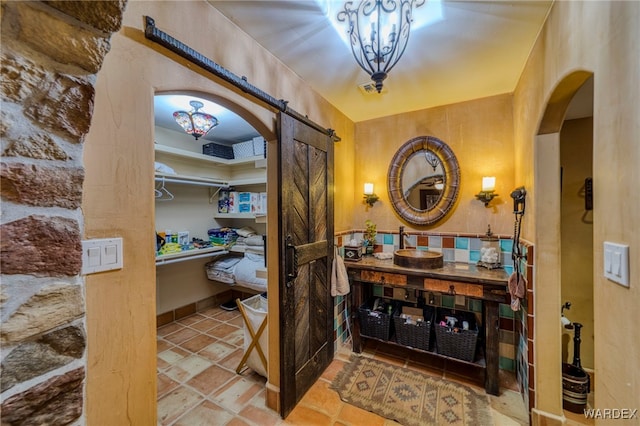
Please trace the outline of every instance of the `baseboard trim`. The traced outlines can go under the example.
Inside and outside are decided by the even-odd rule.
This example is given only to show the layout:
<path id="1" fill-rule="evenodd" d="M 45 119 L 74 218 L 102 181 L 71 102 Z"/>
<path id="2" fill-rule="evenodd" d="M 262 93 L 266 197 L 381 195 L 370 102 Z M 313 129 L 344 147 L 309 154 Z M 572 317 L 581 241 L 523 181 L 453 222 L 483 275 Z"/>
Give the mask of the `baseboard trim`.
<path id="1" fill-rule="evenodd" d="M 566 423 L 566 419 L 564 416 L 560 416 L 532 408 L 531 411 L 531 426 L 561 426 Z"/>
<path id="2" fill-rule="evenodd" d="M 266 400 L 265 402 L 267 407 L 279 413 L 280 413 L 280 388 L 268 382 L 266 384 Z"/>
<path id="3" fill-rule="evenodd" d="M 227 290 L 212 296 L 174 309 L 157 315 L 156 318 L 156 327 L 160 327 L 168 324 L 174 321 L 194 314 L 212 307 L 216 307 L 231 300 L 239 299 L 243 300 L 258 293 L 253 290 L 237 286 L 237 288 Z"/>

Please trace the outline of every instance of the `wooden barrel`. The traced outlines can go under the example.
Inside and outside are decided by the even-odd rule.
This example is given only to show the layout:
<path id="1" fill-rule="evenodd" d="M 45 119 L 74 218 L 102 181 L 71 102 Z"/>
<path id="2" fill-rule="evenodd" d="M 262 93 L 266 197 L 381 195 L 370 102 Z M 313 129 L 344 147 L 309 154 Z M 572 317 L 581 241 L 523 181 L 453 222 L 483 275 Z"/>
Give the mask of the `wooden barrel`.
<path id="1" fill-rule="evenodd" d="M 563 363 L 563 408 L 569 411 L 582 414 L 586 408 L 588 395 L 590 391 L 590 376 L 581 368 L 567 363 Z"/>

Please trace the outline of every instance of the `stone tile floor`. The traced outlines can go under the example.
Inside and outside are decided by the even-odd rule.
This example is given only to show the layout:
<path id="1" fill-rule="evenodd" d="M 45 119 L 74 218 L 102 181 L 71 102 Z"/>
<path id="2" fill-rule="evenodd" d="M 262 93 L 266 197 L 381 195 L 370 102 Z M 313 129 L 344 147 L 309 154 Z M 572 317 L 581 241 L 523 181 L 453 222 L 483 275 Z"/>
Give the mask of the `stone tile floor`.
<path id="1" fill-rule="evenodd" d="M 247 368 L 238 375 L 235 371 L 243 355 L 243 319 L 238 311 L 225 311 L 217 307 L 203 311 L 161 327 L 157 331 L 158 405 L 158 425 L 169 426 L 242 426 L 304 425 L 341 426 L 375 425 L 390 426 L 399 424 L 341 401 L 337 393 L 329 388 L 332 380 L 352 354 L 346 347 L 340 350 L 332 363 L 285 420 L 265 406 L 265 387 L 266 379 Z M 490 396 L 494 425 L 517 425 L 528 424 L 528 414 L 516 387 L 513 375 L 501 373 L 501 393 L 500 397 Z M 466 384 L 483 392 L 483 388 L 462 377 L 423 365 L 416 361 L 413 352 L 373 342 L 364 346 L 363 355 L 372 357 Z"/>

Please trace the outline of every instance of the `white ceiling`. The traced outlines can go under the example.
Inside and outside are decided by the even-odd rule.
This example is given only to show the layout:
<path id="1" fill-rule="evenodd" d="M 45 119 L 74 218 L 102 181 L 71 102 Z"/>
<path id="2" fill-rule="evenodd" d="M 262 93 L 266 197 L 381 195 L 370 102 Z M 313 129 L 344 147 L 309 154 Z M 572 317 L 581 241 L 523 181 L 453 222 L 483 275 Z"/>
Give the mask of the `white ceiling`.
<path id="1" fill-rule="evenodd" d="M 230 1 L 208 0 L 212 5 L 295 72 L 319 93 L 355 122 L 405 112 L 511 92 L 514 90 L 531 49 L 553 1 L 505 1 L 483 0 L 472 1 L 442 0 L 442 19 L 429 25 L 412 29 L 407 48 L 403 56 L 384 82 L 386 93 L 362 94 L 357 85 L 371 81 L 369 77 L 357 64 L 348 46 L 343 42 L 316 0 L 267 0 L 259 1 L 237 0 Z M 328 0 L 335 9 L 339 9 L 344 1 Z M 288 99 L 293 109 L 299 108 L 294 99 Z M 230 70 L 241 76 L 244 70 Z M 415 13 L 427 8 L 422 5 Z M 282 94 L 271 93 L 278 99 Z"/>
<path id="2" fill-rule="evenodd" d="M 233 112 L 217 104 L 206 99 L 206 95 L 195 93 L 165 93 L 154 95 L 154 107 L 155 125 L 167 129 L 182 133 L 182 128 L 176 122 L 173 116 L 174 111 L 192 111 L 193 109 L 189 103 L 192 100 L 198 100 L 202 102 L 203 106 L 200 111 L 205 112 L 214 116 L 218 119 L 219 125 L 210 130 L 205 136 L 199 139 L 199 142 L 206 143 L 209 141 L 214 141 L 226 145 L 230 145 L 236 142 L 247 141 L 260 134 L 242 118 Z"/>

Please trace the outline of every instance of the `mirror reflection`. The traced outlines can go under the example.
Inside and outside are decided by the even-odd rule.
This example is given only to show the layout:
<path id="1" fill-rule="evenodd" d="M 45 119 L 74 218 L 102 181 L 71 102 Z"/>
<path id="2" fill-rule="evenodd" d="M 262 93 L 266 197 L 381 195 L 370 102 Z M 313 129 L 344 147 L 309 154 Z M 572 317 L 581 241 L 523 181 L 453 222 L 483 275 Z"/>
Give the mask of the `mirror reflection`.
<path id="1" fill-rule="evenodd" d="M 432 151 L 428 150 L 414 153 L 409 159 L 405 165 L 402 172 L 402 184 L 405 200 L 415 208 L 421 210 L 428 210 L 434 207 L 438 202 L 442 195 L 445 183 L 445 177 L 442 163 Z"/>
<path id="2" fill-rule="evenodd" d="M 388 189 L 393 208 L 400 217 L 410 223 L 418 225 L 429 225 L 438 222 L 450 211 L 456 202 L 459 189 L 460 172 L 457 160 L 453 152 L 446 143 L 432 136 L 419 136 L 408 141 L 400 147 L 392 159 L 388 174 Z"/>

